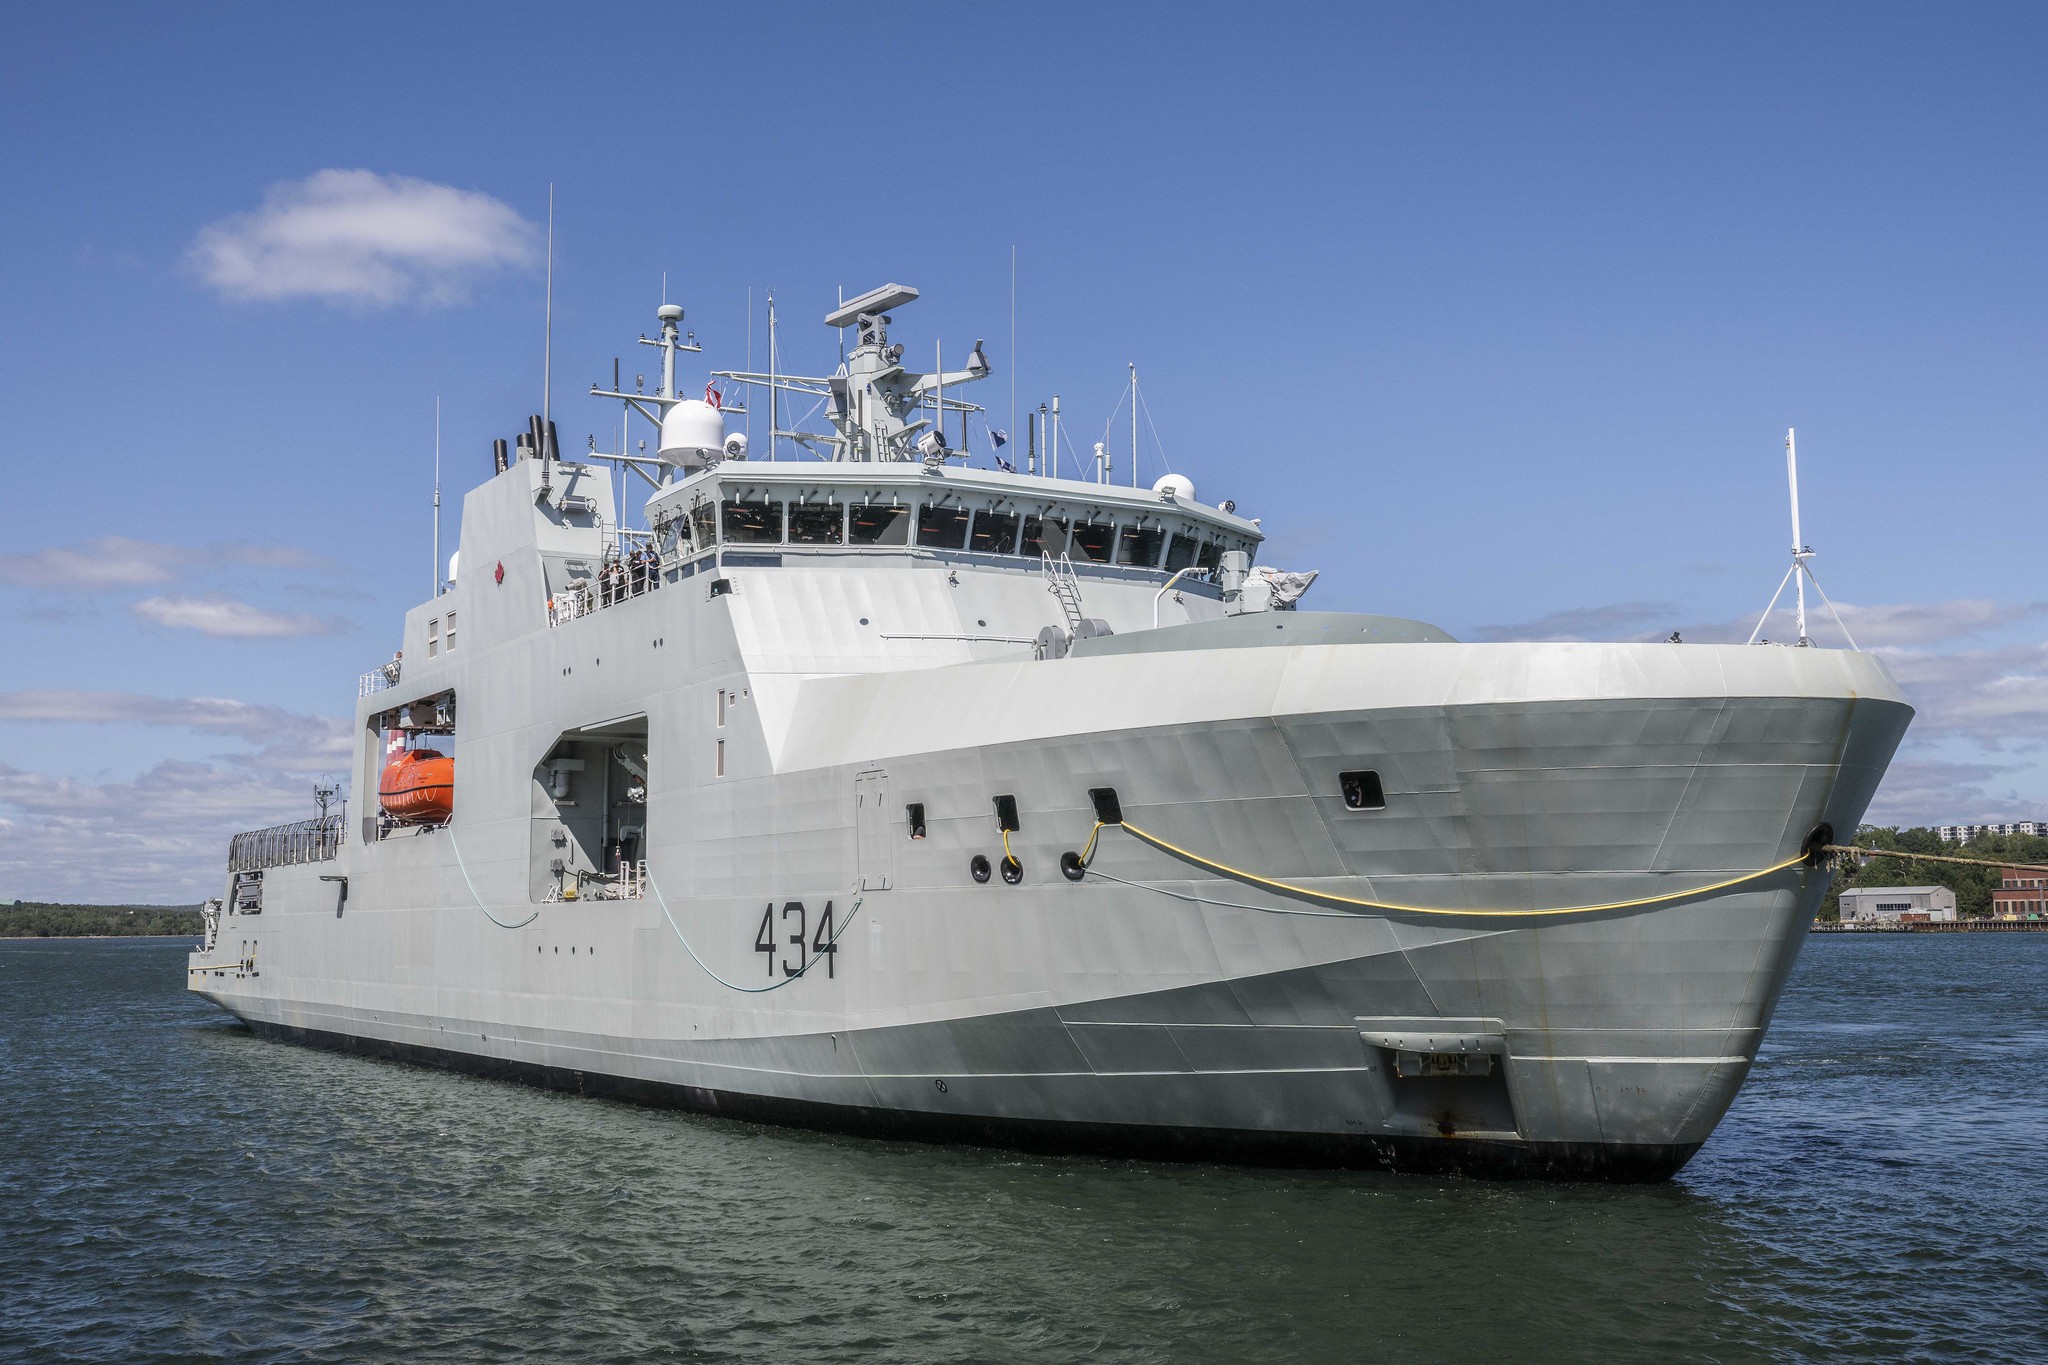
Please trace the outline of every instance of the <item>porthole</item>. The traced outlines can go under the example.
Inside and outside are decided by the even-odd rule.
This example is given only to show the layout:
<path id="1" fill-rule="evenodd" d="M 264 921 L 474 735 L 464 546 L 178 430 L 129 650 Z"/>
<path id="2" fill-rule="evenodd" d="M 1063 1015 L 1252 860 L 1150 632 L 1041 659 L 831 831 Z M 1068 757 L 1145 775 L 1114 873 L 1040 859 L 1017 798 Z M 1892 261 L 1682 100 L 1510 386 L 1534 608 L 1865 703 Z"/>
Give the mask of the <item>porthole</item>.
<path id="1" fill-rule="evenodd" d="M 1021 863 L 1012 855 L 1005 857 L 1001 865 L 1002 877 L 1006 884 L 1017 885 L 1022 881 L 1023 871 Z"/>
<path id="2" fill-rule="evenodd" d="M 978 854 L 970 860 L 970 874 L 976 883 L 987 883 L 991 877 L 992 867 L 986 856 Z"/>
<path id="3" fill-rule="evenodd" d="M 1376 810 L 1385 808 L 1386 802 L 1380 775 L 1374 770 L 1343 771 L 1339 776 L 1339 788 L 1346 808 L 1353 810 Z"/>

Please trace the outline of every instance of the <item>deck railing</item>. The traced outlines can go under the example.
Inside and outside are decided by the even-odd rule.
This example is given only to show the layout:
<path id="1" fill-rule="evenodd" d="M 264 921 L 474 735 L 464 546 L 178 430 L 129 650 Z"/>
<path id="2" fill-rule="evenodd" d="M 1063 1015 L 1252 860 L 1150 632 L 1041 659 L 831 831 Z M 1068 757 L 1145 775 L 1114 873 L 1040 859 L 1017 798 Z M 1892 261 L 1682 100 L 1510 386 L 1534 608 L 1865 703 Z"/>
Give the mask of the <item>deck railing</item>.
<path id="1" fill-rule="evenodd" d="M 237 872 L 329 860 L 336 856 L 342 839 L 346 813 L 345 809 L 325 816 L 236 835 L 230 843 L 229 872 Z"/>

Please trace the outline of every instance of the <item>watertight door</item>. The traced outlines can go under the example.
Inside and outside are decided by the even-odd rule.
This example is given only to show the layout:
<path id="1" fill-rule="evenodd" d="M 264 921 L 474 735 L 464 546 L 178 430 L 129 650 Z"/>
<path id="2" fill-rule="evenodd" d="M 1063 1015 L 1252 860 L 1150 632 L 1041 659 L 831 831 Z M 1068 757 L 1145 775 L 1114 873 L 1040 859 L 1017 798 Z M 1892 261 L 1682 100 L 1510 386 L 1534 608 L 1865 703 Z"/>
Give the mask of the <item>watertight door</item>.
<path id="1" fill-rule="evenodd" d="M 861 890 L 889 889 L 894 871 L 895 845 L 888 803 L 888 782 L 886 771 L 873 770 L 857 774 L 855 780 L 857 864 Z"/>

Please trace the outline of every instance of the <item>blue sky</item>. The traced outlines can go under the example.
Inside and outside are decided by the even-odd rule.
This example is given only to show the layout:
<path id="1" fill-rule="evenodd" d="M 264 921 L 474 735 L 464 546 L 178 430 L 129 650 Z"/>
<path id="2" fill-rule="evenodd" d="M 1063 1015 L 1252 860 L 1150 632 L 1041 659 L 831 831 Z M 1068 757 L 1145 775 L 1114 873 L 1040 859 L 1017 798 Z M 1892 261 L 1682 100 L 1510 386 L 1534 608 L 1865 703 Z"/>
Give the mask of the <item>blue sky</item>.
<path id="1" fill-rule="evenodd" d="M 539 230 L 557 186 L 555 414 L 570 450 L 617 419 L 581 392 L 650 328 L 663 274 L 715 367 L 738 366 L 772 287 L 792 364 L 829 365 L 834 338 L 817 320 L 838 295 L 897 279 L 925 291 L 894 329 L 914 352 L 985 339 L 999 375 L 977 393 L 1007 426 L 1011 370 L 1022 407 L 1061 393 L 1075 437 L 1092 443 L 1136 361 L 1167 460 L 1267 524 L 1270 563 L 1324 571 L 1307 605 L 1421 616 L 1465 638 L 1745 637 L 1786 562 L 1783 429 L 1798 426 L 1815 568 L 1865 645 L 1884 649 L 1923 714 L 1872 816 L 1904 822 L 2048 814 L 2048 596 L 2036 530 L 2048 437 L 2044 352 L 2048 10 L 2026 5 L 1066 6 L 281 6 L 85 5 L 0 9 L 0 393 L 16 506 L 0 533 L 0 896 L 190 898 L 210 892 L 229 831 L 306 813 L 361 672 L 389 654 L 403 609 L 426 594 L 434 405 L 440 397 L 450 507 L 540 397 Z M 300 230 L 340 216 L 359 230 L 341 243 Z M 1017 256 L 1016 352 L 1010 350 L 1011 247 Z"/>

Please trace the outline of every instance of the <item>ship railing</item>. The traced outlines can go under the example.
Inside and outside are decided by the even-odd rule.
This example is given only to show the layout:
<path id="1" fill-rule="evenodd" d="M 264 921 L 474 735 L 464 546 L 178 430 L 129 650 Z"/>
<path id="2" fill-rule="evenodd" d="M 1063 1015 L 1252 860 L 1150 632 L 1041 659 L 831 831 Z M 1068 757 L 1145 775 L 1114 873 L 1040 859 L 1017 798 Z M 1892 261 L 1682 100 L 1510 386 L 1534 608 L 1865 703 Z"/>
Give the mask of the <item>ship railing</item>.
<path id="1" fill-rule="evenodd" d="M 595 579 L 578 580 L 552 594 L 547 600 L 549 625 L 556 627 L 652 591 L 659 587 L 664 564 L 657 546 L 649 539 L 644 547 L 646 552 L 631 562 L 610 558 Z M 645 534 L 622 531 L 622 535 Z"/>
<path id="2" fill-rule="evenodd" d="M 401 673 L 399 661 L 395 659 L 359 676 L 359 697 L 366 697 L 395 686 L 399 680 Z"/>
<path id="3" fill-rule="evenodd" d="M 330 860 L 336 857 L 343 837 L 346 816 L 345 803 L 343 809 L 324 816 L 235 835 L 231 841 L 228 863 L 230 873 Z"/>
<path id="4" fill-rule="evenodd" d="M 647 880 L 646 861 L 621 862 L 618 872 L 601 880 L 597 874 L 578 874 L 574 885 L 576 889 L 575 899 L 579 901 L 616 901 L 645 899 Z M 544 904 L 564 902 L 563 886 L 558 884 L 549 888 L 543 899 Z"/>

